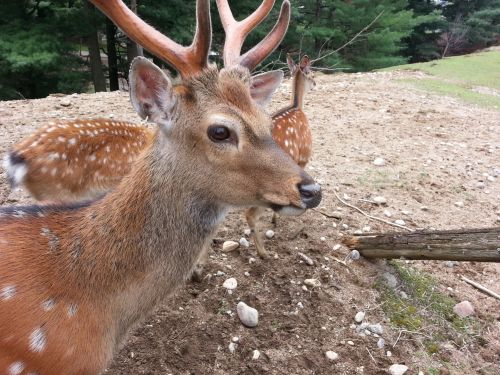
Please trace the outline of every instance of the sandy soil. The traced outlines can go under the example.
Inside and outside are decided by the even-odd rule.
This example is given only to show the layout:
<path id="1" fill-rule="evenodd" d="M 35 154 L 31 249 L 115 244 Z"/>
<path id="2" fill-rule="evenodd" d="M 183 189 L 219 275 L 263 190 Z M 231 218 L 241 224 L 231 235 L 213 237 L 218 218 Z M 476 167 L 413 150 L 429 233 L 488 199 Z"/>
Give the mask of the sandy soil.
<path id="1" fill-rule="evenodd" d="M 443 340 L 435 354 L 428 354 L 421 341 L 428 327 L 419 332 L 406 332 L 391 325 L 380 304 L 379 291 L 373 286 L 384 272 L 394 272 L 390 265 L 383 261 L 347 260 L 347 267 L 336 261 L 347 259 L 347 248 L 333 249 L 343 236 L 367 226 L 373 231 L 387 231 L 395 228 L 367 218 L 341 204 L 333 192 L 374 215 L 384 217 L 384 209 L 392 213 L 390 220 L 403 219 L 410 228 L 478 228 L 499 225 L 500 207 L 500 112 L 474 107 L 446 97 L 435 96 L 400 85 L 397 79 L 423 76 L 416 72 L 386 72 L 317 77 L 318 87 L 306 97 L 306 107 L 314 136 L 314 157 L 307 170 L 322 183 L 324 189 L 323 212 L 342 212 L 341 220 L 327 218 L 314 210 L 296 218 L 279 218 L 274 239 L 266 241 L 267 248 L 276 256 L 268 260 L 259 260 L 254 247 L 225 254 L 220 251 L 224 240 L 240 240 L 247 225 L 241 212 L 231 213 L 217 235 L 206 271 L 208 275 L 201 282 L 185 285 L 131 336 L 106 374 L 385 374 L 392 363 L 407 364 L 409 374 L 489 374 L 500 374 L 500 302 L 479 292 L 460 280 L 460 275 L 465 275 L 498 292 L 500 264 L 463 263 L 448 267 L 442 262 L 420 261 L 406 262 L 407 266 L 431 273 L 438 281 L 438 290 L 459 301 L 468 300 L 475 306 L 477 322 L 481 325 L 481 340 L 470 340 L 459 345 Z M 0 102 L 1 151 L 52 118 L 101 117 L 138 121 L 130 106 L 126 92 L 54 97 L 44 99 Z M 357 311 L 366 311 L 366 321 L 383 324 L 386 347 L 378 349 L 374 335 L 359 336 L 351 326 Z M 239 299 L 260 310 L 260 323 L 256 329 L 243 328 L 236 315 L 236 305 Z M 22 191 L 11 192 L 2 173 L 0 179 L 0 202 L 4 204 L 28 203 L 31 199 Z M 289 85 L 287 81 L 275 98 L 272 108 L 277 109 L 288 101 Z M 228 276 L 238 279 L 238 287 L 231 296 L 221 285 Z M 304 291 L 302 281 L 312 277 L 320 279 L 323 286 Z M 363 201 L 375 195 L 387 197 L 387 206 L 382 207 Z M 299 250 L 315 260 L 315 266 L 305 265 L 296 254 Z M 333 363 L 324 357 L 327 350 L 338 352 L 339 358 Z M 235 353 L 231 354 L 227 346 L 236 335 L 239 339 Z M 376 157 L 385 158 L 386 166 L 373 166 Z M 262 353 L 258 360 L 251 359 L 255 348 Z M 458 201 L 464 202 L 463 208 L 455 206 Z M 269 213 L 266 223 L 272 229 Z M 226 275 L 215 276 L 219 270 Z"/>

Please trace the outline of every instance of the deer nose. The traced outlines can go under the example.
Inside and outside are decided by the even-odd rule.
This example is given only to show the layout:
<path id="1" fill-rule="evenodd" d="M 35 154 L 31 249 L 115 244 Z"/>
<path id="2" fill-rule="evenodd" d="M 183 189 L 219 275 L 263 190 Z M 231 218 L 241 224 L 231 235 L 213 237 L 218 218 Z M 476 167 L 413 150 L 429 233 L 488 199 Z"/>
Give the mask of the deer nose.
<path id="1" fill-rule="evenodd" d="M 298 184 L 298 188 L 300 195 L 302 203 L 304 204 L 306 208 L 313 208 L 318 206 L 321 201 L 322 197 L 321 186 L 317 183 L 309 181 L 305 182 L 304 181 Z"/>

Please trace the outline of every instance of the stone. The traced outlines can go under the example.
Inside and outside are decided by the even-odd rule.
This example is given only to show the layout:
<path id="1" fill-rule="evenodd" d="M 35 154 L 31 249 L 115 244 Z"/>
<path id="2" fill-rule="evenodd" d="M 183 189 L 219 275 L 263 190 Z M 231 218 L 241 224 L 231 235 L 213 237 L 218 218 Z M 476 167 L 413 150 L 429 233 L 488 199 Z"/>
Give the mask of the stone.
<path id="1" fill-rule="evenodd" d="M 376 323 L 378 324 L 371 324 L 366 328 L 370 331 L 375 334 L 381 335 L 382 333 L 383 335 L 383 328 L 380 323 Z"/>
<path id="2" fill-rule="evenodd" d="M 248 248 L 250 244 L 249 245 L 249 241 L 246 238 L 242 237 L 241 239 L 240 237 L 239 244 L 243 247 Z"/>
<path id="3" fill-rule="evenodd" d="M 237 313 L 240 320 L 244 326 L 251 328 L 256 327 L 258 324 L 258 312 L 256 309 L 249 306 L 245 303 L 241 301 L 240 301 L 237 306 Z"/>
<path id="4" fill-rule="evenodd" d="M 354 318 L 355 322 L 359 323 L 363 322 L 363 321 L 365 317 L 365 312 L 361 311 L 357 313 Z"/>
<path id="5" fill-rule="evenodd" d="M 222 251 L 227 252 L 233 251 L 233 250 L 237 249 L 240 245 L 238 242 L 232 241 L 226 241 L 223 243 L 222 250 Z"/>
<path id="6" fill-rule="evenodd" d="M 372 199 L 375 203 L 379 205 L 383 205 L 387 203 L 387 199 L 385 197 L 381 196 L 374 196 Z"/>
<path id="7" fill-rule="evenodd" d="M 394 288 L 396 287 L 398 283 L 396 277 L 390 273 L 389 272 L 385 272 L 383 275 L 383 277 L 386 281 L 387 285 L 392 288 Z"/>
<path id="8" fill-rule="evenodd" d="M 311 266 L 315 265 L 314 264 L 314 261 L 309 257 L 301 252 L 298 252 L 298 256 L 307 264 Z"/>
<path id="9" fill-rule="evenodd" d="M 474 306 L 468 301 L 463 301 L 453 306 L 453 310 L 459 317 L 464 318 L 474 314 Z"/>
<path id="10" fill-rule="evenodd" d="M 379 340 L 377 342 L 377 347 L 381 349 L 383 349 L 385 346 L 385 340 L 383 338 L 379 338 Z"/>
<path id="11" fill-rule="evenodd" d="M 394 223 L 398 225 L 405 226 L 406 224 L 404 220 L 400 219 L 397 220 L 396 219 Z"/>
<path id="12" fill-rule="evenodd" d="M 248 228 L 244 230 L 244 235 L 249 236 L 250 236 L 251 232 L 251 229 Z"/>
<path id="13" fill-rule="evenodd" d="M 341 245 L 339 244 L 335 244 L 337 245 L 334 245 L 332 249 L 335 251 L 339 250 L 341 247 Z"/>
<path id="14" fill-rule="evenodd" d="M 339 356 L 336 352 L 332 351 L 326 351 L 325 354 L 325 356 L 328 360 L 333 361 L 337 360 Z"/>
<path id="15" fill-rule="evenodd" d="M 304 281 L 304 284 L 311 287 L 317 287 L 321 286 L 321 282 L 317 279 L 313 278 L 309 279 L 305 279 Z"/>
<path id="16" fill-rule="evenodd" d="M 233 354 L 235 353 L 237 345 L 233 342 L 231 342 L 228 347 L 230 353 Z"/>
<path id="17" fill-rule="evenodd" d="M 259 359 L 261 354 L 260 351 L 255 349 L 254 351 L 253 349 L 252 360 L 257 360 Z"/>
<path id="18" fill-rule="evenodd" d="M 273 238 L 275 234 L 273 230 L 268 230 L 265 232 L 265 236 L 269 239 Z"/>
<path id="19" fill-rule="evenodd" d="M 461 208 L 465 207 L 464 206 L 464 203 L 462 201 L 458 201 L 454 203 L 455 206 Z"/>
<path id="20" fill-rule="evenodd" d="M 389 367 L 389 373 L 392 375 L 403 375 L 408 369 L 408 367 L 404 365 L 398 364 L 394 364 Z"/>
<path id="21" fill-rule="evenodd" d="M 70 100 L 65 98 L 66 99 L 62 99 L 60 102 L 60 105 L 66 107 L 67 107 L 71 106 L 71 102 Z"/>
<path id="22" fill-rule="evenodd" d="M 354 346 L 354 342 L 349 340 L 348 342 L 347 340 L 347 344 L 351 346 Z"/>
<path id="23" fill-rule="evenodd" d="M 384 210 L 383 213 L 386 217 L 392 217 L 392 215 L 391 211 L 387 210 Z"/>
<path id="24" fill-rule="evenodd" d="M 358 260 L 360 259 L 360 255 L 359 251 L 354 249 L 354 250 L 351 251 L 350 256 L 352 260 Z"/>
<path id="25" fill-rule="evenodd" d="M 376 166 L 384 166 L 386 163 L 384 159 L 380 157 L 376 157 L 378 158 L 374 159 L 373 164 Z"/>
<path id="26" fill-rule="evenodd" d="M 229 290 L 232 290 L 236 288 L 237 286 L 237 280 L 234 278 L 229 278 L 225 280 L 223 284 L 223 287 Z"/>

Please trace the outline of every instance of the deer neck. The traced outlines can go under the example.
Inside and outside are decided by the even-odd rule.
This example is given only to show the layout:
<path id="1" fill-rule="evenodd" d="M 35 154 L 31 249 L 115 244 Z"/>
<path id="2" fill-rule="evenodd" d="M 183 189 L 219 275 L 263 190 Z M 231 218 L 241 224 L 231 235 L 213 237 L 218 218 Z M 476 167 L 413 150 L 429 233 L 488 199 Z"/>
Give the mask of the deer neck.
<path id="1" fill-rule="evenodd" d="M 292 105 L 294 108 L 302 110 L 303 108 L 303 102 L 304 98 L 305 90 L 306 79 L 299 69 L 293 76 L 292 87 Z"/>
<path id="2" fill-rule="evenodd" d="M 120 302 L 118 308 L 125 320 L 135 321 L 148 312 L 177 286 L 189 276 L 201 253 L 208 245 L 218 224 L 224 217 L 225 209 L 207 198 L 193 186 L 196 180 L 194 172 L 183 167 L 178 157 L 163 136 L 157 135 L 151 147 L 135 165 L 131 172 L 114 191 L 86 210 L 74 242 L 83 244 L 86 251 L 82 254 L 77 274 L 81 275 L 81 287 L 91 291 L 99 291 L 100 295 L 111 299 L 115 296 Z"/>

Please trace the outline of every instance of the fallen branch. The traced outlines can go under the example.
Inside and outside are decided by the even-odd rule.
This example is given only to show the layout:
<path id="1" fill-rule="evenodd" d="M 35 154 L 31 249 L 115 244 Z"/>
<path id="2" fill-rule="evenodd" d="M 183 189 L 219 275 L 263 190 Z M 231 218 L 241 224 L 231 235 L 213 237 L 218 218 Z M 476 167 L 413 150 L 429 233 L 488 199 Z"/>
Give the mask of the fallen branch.
<path id="1" fill-rule="evenodd" d="M 375 216 L 373 216 L 369 214 L 357 207 L 348 203 L 341 198 L 336 192 L 337 191 L 333 190 L 334 194 L 339 201 L 345 205 L 359 212 L 370 219 L 379 221 L 392 226 L 407 230 L 411 232 L 414 232 L 414 230 L 405 226 L 397 224 Z M 326 216 L 324 213 L 323 214 Z"/>
<path id="2" fill-rule="evenodd" d="M 476 282 L 465 277 L 466 276 L 461 276 L 461 279 L 467 283 L 471 285 L 481 291 L 499 300 L 500 300 L 500 295 L 493 291 L 487 288 Z"/>

